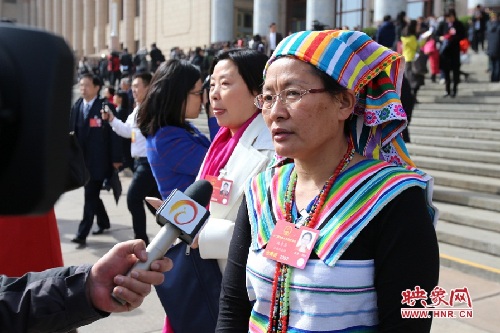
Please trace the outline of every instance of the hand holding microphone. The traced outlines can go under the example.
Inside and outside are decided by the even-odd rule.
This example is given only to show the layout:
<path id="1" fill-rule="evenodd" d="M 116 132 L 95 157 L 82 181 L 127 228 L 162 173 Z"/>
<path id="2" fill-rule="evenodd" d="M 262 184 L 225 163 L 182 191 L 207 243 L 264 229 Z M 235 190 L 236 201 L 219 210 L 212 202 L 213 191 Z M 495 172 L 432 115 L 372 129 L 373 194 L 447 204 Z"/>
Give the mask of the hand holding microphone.
<path id="1" fill-rule="evenodd" d="M 207 180 L 198 180 L 188 187 L 184 193 L 177 190 L 173 191 L 157 211 L 156 216 L 157 222 L 163 226 L 159 232 L 151 242 L 146 249 L 148 256 L 147 261 L 143 262 L 138 261 L 130 271 L 137 269 L 150 270 L 150 266 L 153 261 L 163 257 L 176 240 L 178 238 L 190 245 L 194 238 L 200 230 L 208 218 L 210 214 L 205 207 L 209 204 L 213 189 L 212 185 Z M 113 298 L 122 304 L 126 303 L 112 293 Z"/>

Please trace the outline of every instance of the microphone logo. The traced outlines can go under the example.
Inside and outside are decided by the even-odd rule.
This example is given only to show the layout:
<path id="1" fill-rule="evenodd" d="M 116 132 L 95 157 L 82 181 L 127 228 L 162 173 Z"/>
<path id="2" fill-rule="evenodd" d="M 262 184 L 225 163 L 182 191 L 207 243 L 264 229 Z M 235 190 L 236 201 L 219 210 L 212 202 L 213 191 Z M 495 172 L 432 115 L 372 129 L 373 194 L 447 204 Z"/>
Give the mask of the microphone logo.
<path id="1" fill-rule="evenodd" d="M 198 209 L 196 205 L 193 201 L 189 200 L 180 200 L 171 205 L 169 213 L 171 214 L 176 212 L 173 219 L 175 224 L 179 225 L 183 225 L 191 223 L 195 220 L 198 213 Z M 181 216 L 189 213 L 186 212 L 186 206 L 191 207 L 190 212 L 192 212 L 192 216 L 189 220 L 185 221 L 187 216 Z"/>

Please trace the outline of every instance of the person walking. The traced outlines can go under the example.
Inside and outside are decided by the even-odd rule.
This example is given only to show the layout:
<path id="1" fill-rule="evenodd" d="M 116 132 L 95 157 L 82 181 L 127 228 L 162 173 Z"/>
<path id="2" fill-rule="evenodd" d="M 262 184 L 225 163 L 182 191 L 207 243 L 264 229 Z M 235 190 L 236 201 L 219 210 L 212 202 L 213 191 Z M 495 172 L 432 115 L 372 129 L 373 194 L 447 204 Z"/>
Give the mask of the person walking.
<path id="1" fill-rule="evenodd" d="M 396 34 L 396 28 L 392 20 L 391 15 L 385 15 L 383 18 L 383 22 L 377 30 L 376 36 L 375 40 L 380 44 L 389 48 L 393 47 L 395 42 Z"/>
<path id="2" fill-rule="evenodd" d="M 438 218 L 430 201 L 432 190 L 431 178 L 416 168 L 407 153 L 400 132 L 406 125 L 406 116 L 399 100 L 403 67 L 401 55 L 376 43 L 360 31 L 331 30 L 327 31 L 304 31 L 290 35 L 279 44 L 266 66 L 262 91 L 255 99 L 271 134 L 278 158 L 271 167 L 253 177 L 244 187 L 245 197 L 238 213 L 222 287 L 217 333 L 308 332 L 390 331 L 407 332 L 429 332 L 432 318 L 410 320 L 402 318 L 401 309 L 408 306 L 423 307 L 423 303 L 409 305 L 402 302 L 402 292 L 418 289 L 432 291 L 438 283 L 439 269 L 439 249 L 434 225 Z M 302 253 L 295 246 L 304 232 L 311 232 L 313 245 Z M 408 242 L 408 235 L 412 235 L 413 242 Z"/>
<path id="3" fill-rule="evenodd" d="M 490 76 L 490 82 L 500 82 L 500 22 L 497 13 L 490 13 L 490 20 L 487 25 L 486 31 L 487 45 L 487 54 L 489 58 Z"/>
<path id="4" fill-rule="evenodd" d="M 151 60 L 151 73 L 154 73 L 160 64 L 165 61 L 165 58 L 161 50 L 157 47 L 156 43 L 152 43 L 151 46 L 150 56 Z"/>
<path id="5" fill-rule="evenodd" d="M 456 18 L 456 14 L 453 9 L 449 9 L 444 15 L 445 21 L 441 22 L 436 32 L 436 35 L 440 42 L 440 58 L 439 63 L 444 75 L 446 94 L 442 97 L 456 97 L 458 86 L 460 82 L 460 69 L 461 65 L 460 52 L 460 41 L 466 37 L 466 30 L 463 24 Z M 453 87 L 451 86 L 452 80 L 453 80 Z M 453 79 L 451 77 L 451 73 L 453 75 Z"/>
<path id="6" fill-rule="evenodd" d="M 151 73 L 138 73 L 133 77 L 132 88 L 134 98 L 137 104 L 133 111 L 127 118 L 125 122 L 115 117 L 113 113 L 102 113 L 102 118 L 108 121 L 112 128 L 119 136 L 131 139 L 131 156 L 135 159 L 133 177 L 127 193 L 127 205 L 132 217 L 133 229 L 135 238 L 144 240 L 146 244 L 149 244 L 149 239 L 146 228 L 146 215 L 144 205 L 146 196 L 158 197 L 159 194 L 156 182 L 152 173 L 150 165 L 147 159 L 146 146 L 146 139 L 142 134 L 137 125 L 137 116 L 140 105 L 144 99 L 152 77 Z M 155 209 L 146 203 L 147 207 L 153 215 L 157 212 Z"/>
<path id="7" fill-rule="evenodd" d="M 100 198 L 100 193 L 105 179 L 110 177 L 114 169 L 122 167 L 122 157 L 121 138 L 116 135 L 108 124 L 101 118 L 101 111 L 106 100 L 98 97 L 102 84 L 98 77 L 90 74 L 84 74 L 80 80 L 80 88 L 81 96 L 72 107 L 70 119 L 70 131 L 74 131 L 80 145 L 84 153 L 85 164 L 90 174 L 90 179 L 84 187 L 84 202 L 83 217 L 80 223 L 75 237 L 71 241 L 78 244 L 80 248 L 86 246 L 86 239 L 92 227 L 96 215 L 98 228 L 93 234 L 98 234 L 110 228 L 110 221 L 103 202 Z"/>

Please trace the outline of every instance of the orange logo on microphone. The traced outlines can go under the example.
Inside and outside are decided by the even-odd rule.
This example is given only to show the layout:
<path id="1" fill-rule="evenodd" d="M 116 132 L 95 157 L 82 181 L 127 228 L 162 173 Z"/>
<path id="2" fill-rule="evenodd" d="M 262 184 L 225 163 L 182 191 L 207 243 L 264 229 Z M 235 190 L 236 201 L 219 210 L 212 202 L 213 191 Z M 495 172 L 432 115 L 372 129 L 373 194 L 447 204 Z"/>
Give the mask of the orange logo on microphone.
<path id="1" fill-rule="evenodd" d="M 198 209 L 196 205 L 196 204 L 189 200 L 180 200 L 172 205 L 170 210 L 170 214 L 179 209 L 183 209 L 181 211 L 177 212 L 174 216 L 174 223 L 179 225 L 183 225 L 188 224 L 195 220 L 196 217 L 198 213 Z M 186 214 L 186 207 L 184 206 L 190 206 L 193 210 L 193 214 L 192 218 L 185 222 L 178 221 L 178 217 L 184 214 Z"/>

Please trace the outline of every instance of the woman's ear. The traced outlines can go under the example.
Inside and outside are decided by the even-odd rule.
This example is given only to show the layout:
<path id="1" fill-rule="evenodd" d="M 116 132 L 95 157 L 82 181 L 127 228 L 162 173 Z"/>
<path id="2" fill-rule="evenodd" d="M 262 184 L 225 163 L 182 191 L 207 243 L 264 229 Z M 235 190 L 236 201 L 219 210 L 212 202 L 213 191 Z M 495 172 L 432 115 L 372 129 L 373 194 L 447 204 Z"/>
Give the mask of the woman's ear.
<path id="1" fill-rule="evenodd" d="M 343 91 L 337 95 L 337 99 L 340 105 L 339 106 L 339 116 L 341 120 L 345 120 L 349 118 L 353 111 L 356 102 L 356 98 L 353 90 L 349 89 Z"/>

